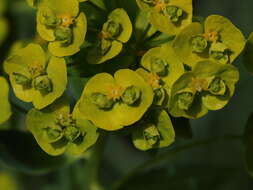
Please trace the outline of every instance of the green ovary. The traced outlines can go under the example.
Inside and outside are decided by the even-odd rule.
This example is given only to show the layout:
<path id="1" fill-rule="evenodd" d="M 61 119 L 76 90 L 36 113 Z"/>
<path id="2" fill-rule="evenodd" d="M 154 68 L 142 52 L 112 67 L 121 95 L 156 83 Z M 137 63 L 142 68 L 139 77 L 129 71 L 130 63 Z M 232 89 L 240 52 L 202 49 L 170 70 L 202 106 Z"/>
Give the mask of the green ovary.
<path id="1" fill-rule="evenodd" d="M 229 62 L 228 48 L 223 44 L 221 43 L 216 43 L 212 44 L 212 45 L 210 49 L 210 56 L 214 59 L 222 63 L 224 63 L 224 64 Z"/>
<path id="2" fill-rule="evenodd" d="M 192 93 L 188 92 L 184 92 L 182 93 L 177 95 L 178 97 L 178 107 L 183 110 L 188 110 L 189 108 L 192 104 L 194 99 L 194 95 Z"/>
<path id="3" fill-rule="evenodd" d="M 155 4 L 155 0 L 142 0 L 142 2 L 149 4 Z"/>
<path id="4" fill-rule="evenodd" d="M 182 17 L 184 12 L 181 8 L 174 6 L 169 6 L 166 8 L 166 12 L 169 17 L 171 21 L 171 22 L 175 23 L 179 22 Z"/>
<path id="5" fill-rule="evenodd" d="M 127 87 L 124 92 L 122 96 L 121 97 L 122 101 L 127 104 L 129 105 L 133 105 L 135 103 L 140 99 L 141 95 L 141 91 L 139 90 L 140 89 L 134 86 L 129 86 L 131 87 Z"/>
<path id="6" fill-rule="evenodd" d="M 72 126 L 68 126 L 70 127 L 66 127 L 64 130 L 64 135 L 67 140 L 71 142 L 73 142 L 81 135 L 80 130 L 76 127 Z"/>
<path id="7" fill-rule="evenodd" d="M 110 99 L 105 95 L 101 93 L 93 93 L 91 96 L 92 103 L 96 105 L 98 108 L 103 109 L 111 109 L 113 107 L 114 101 L 111 99 Z"/>
<path id="8" fill-rule="evenodd" d="M 52 128 L 48 127 L 48 128 L 43 129 L 46 134 L 46 138 L 45 140 L 51 143 L 55 142 L 61 139 L 63 135 L 62 132 L 61 128 L 60 127 L 58 128 Z"/>
<path id="9" fill-rule="evenodd" d="M 209 86 L 208 89 L 212 94 L 217 95 L 224 95 L 226 91 L 226 86 L 224 82 L 224 80 L 223 82 L 220 78 L 217 78 L 213 79 L 213 80 Z"/>
<path id="10" fill-rule="evenodd" d="M 167 66 L 168 66 L 167 62 L 159 58 L 153 58 L 151 61 L 151 71 L 159 75 L 159 76 L 163 76 L 167 75 Z"/>
<path id="11" fill-rule="evenodd" d="M 34 88 L 42 93 L 48 94 L 48 93 L 52 92 L 52 90 L 53 86 L 51 80 L 47 75 L 42 75 L 44 76 L 39 76 L 34 79 L 33 84 Z"/>
<path id="12" fill-rule="evenodd" d="M 58 19 L 55 15 L 51 14 L 47 14 L 49 15 L 45 15 L 44 18 L 45 19 L 44 22 L 45 26 L 49 28 L 53 28 L 57 27 L 60 23 L 61 22 L 60 19 Z"/>
<path id="13" fill-rule="evenodd" d="M 15 78 L 16 83 L 19 85 L 26 86 L 30 86 L 31 84 L 31 82 L 32 80 L 24 75 L 16 73 L 13 73 L 13 74 Z"/>
<path id="14" fill-rule="evenodd" d="M 196 53 L 202 53 L 207 49 L 208 43 L 206 39 L 202 36 L 198 35 L 200 36 L 197 36 L 193 37 L 191 41 L 192 51 Z"/>
<path id="15" fill-rule="evenodd" d="M 152 125 L 150 125 L 146 128 L 145 129 L 143 132 L 144 137 L 145 139 L 148 143 L 148 144 L 152 146 L 156 144 L 159 140 L 160 139 L 160 135 L 158 129 L 155 127 L 157 126 L 155 126 L 151 124 Z"/>
<path id="16" fill-rule="evenodd" d="M 154 93 L 155 93 L 154 100 L 153 99 L 154 104 L 159 104 L 160 101 L 162 103 L 165 98 L 165 90 L 161 88 L 159 88 L 155 90 Z"/>
<path id="17" fill-rule="evenodd" d="M 114 38 L 119 36 L 122 30 L 121 24 L 118 23 L 112 20 L 110 20 L 105 23 L 106 27 L 106 32 L 110 34 L 111 37 L 115 37 Z"/>
<path id="18" fill-rule="evenodd" d="M 54 34 L 55 36 L 57 41 L 61 41 L 63 45 L 68 45 L 72 42 L 73 36 L 72 30 L 70 28 L 66 27 L 59 27 L 55 29 Z"/>

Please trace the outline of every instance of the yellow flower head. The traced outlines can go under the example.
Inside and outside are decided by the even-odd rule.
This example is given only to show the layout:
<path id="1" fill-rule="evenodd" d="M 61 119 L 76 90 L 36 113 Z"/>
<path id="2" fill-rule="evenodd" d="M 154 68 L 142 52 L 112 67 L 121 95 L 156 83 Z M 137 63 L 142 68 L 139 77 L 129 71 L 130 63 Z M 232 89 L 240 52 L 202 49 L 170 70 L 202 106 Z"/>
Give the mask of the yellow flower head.
<path id="1" fill-rule="evenodd" d="M 204 35 L 204 36 L 206 39 L 207 40 L 211 42 L 217 42 L 218 41 L 220 37 L 218 32 L 214 31 L 208 31 L 210 32 L 206 32 Z"/>
<path id="2" fill-rule="evenodd" d="M 109 89 L 107 95 L 109 99 L 113 99 L 114 101 L 120 99 L 120 98 L 122 95 L 124 91 L 123 87 L 122 87 L 119 85 L 112 85 Z"/>
<path id="3" fill-rule="evenodd" d="M 75 18 L 69 14 L 65 13 L 67 14 L 62 14 L 57 17 L 61 20 L 61 26 L 66 27 L 68 27 L 74 24 L 75 20 Z"/>
<path id="4" fill-rule="evenodd" d="M 200 92 L 203 90 L 207 89 L 208 87 L 208 81 L 206 79 L 202 78 L 192 78 L 191 84 L 191 88 L 195 91 Z"/>
<path id="5" fill-rule="evenodd" d="M 150 86 L 154 89 L 156 89 L 160 87 L 160 78 L 157 74 L 153 73 L 149 73 L 148 77 L 148 81 L 147 81 Z"/>

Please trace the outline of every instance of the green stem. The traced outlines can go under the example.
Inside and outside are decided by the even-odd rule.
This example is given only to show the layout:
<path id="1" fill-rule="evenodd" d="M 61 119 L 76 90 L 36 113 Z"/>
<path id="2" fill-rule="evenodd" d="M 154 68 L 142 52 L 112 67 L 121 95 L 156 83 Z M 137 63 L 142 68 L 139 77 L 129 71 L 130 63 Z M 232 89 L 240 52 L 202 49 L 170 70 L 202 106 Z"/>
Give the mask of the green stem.
<path id="1" fill-rule="evenodd" d="M 125 176 L 120 180 L 114 183 L 111 189 L 112 190 L 118 190 L 130 179 L 137 175 L 144 170 L 152 167 L 163 161 L 170 159 L 178 153 L 182 152 L 185 150 L 189 150 L 189 149 L 197 147 L 214 143 L 221 141 L 227 141 L 240 140 L 242 139 L 242 135 L 225 135 L 227 136 L 213 137 L 207 139 L 197 140 L 196 140 L 188 144 L 180 145 L 170 150 L 169 151 L 159 155 L 147 161 L 135 168 L 131 171 Z"/>
<path id="2" fill-rule="evenodd" d="M 19 111 L 20 112 L 24 113 L 25 114 L 29 113 L 28 112 L 28 110 L 27 110 L 21 106 L 15 103 L 11 100 L 9 100 L 12 107 Z"/>
<path id="3" fill-rule="evenodd" d="M 93 190 L 104 190 L 104 188 L 100 185 L 99 180 L 99 178 L 100 166 L 104 151 L 105 141 L 105 136 L 100 136 L 100 137 L 95 146 L 91 151 L 91 153 L 88 159 L 85 163 L 84 170 L 86 183 L 84 189 L 82 190 L 88 190 L 86 189 Z"/>

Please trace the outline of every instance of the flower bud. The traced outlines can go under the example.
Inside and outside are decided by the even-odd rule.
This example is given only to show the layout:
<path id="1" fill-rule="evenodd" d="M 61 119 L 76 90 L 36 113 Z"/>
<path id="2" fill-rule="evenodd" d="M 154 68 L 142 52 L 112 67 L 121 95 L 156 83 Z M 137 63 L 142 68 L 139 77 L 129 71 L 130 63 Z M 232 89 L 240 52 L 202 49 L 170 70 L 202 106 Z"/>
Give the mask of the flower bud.
<path id="1" fill-rule="evenodd" d="M 168 6 L 166 9 L 166 13 L 167 13 L 171 21 L 171 22 L 176 23 L 178 22 L 183 15 L 184 12 L 183 11 L 181 8 L 174 6 Z"/>
<path id="2" fill-rule="evenodd" d="M 223 43 L 217 42 L 219 43 L 213 43 L 210 48 L 210 52 L 209 52 L 212 59 L 213 57 L 213 59 L 225 64 L 229 62 L 229 57 L 228 52 L 229 54 L 228 50 L 227 45 L 226 47 Z"/>
<path id="3" fill-rule="evenodd" d="M 81 133 L 79 129 L 73 126 L 68 126 L 70 127 L 66 127 L 64 130 L 64 135 L 67 140 L 71 142 L 74 142 L 81 134 Z"/>
<path id="4" fill-rule="evenodd" d="M 153 58 L 151 61 L 151 71 L 154 73 L 158 74 L 159 76 L 163 76 L 167 75 L 167 66 L 168 66 L 167 62 L 159 58 Z"/>
<path id="5" fill-rule="evenodd" d="M 91 95 L 92 103 L 94 104 L 101 109 L 111 109 L 114 103 L 114 101 L 113 100 L 108 98 L 106 95 L 99 93 L 94 93 Z"/>
<path id="6" fill-rule="evenodd" d="M 196 36 L 194 36 L 191 41 L 191 43 L 192 51 L 196 53 L 202 53 L 207 49 L 208 45 L 208 43 L 205 37 L 200 35 Z"/>
<path id="7" fill-rule="evenodd" d="M 223 80 L 222 80 L 219 78 L 214 78 L 210 84 L 208 88 L 209 92 L 210 92 L 215 95 L 224 95 L 226 91 L 226 85 Z"/>
<path id="8" fill-rule="evenodd" d="M 121 24 L 116 22 L 112 20 L 108 20 L 105 24 L 105 31 L 110 34 L 110 37 L 114 38 L 119 36 L 122 30 L 122 28 Z"/>
<path id="9" fill-rule="evenodd" d="M 55 29 L 54 34 L 56 38 L 57 41 L 61 41 L 63 43 L 61 44 L 68 45 L 72 42 L 73 36 L 73 34 L 71 29 L 67 27 L 59 27 Z"/>
<path id="10" fill-rule="evenodd" d="M 152 146 L 156 144 L 159 140 L 160 139 L 160 135 L 158 130 L 156 126 L 152 124 L 149 124 L 148 127 L 147 126 L 143 132 L 143 135 L 145 139 L 148 143 L 148 144 Z"/>
<path id="11" fill-rule="evenodd" d="M 121 97 L 122 101 L 128 105 L 132 105 L 138 101 L 136 100 L 139 100 L 141 95 L 141 91 L 139 90 L 140 89 L 134 86 L 130 86 L 128 87 L 127 87 Z"/>
<path id="12" fill-rule="evenodd" d="M 15 78 L 16 83 L 19 85 L 26 86 L 30 86 L 31 84 L 31 82 L 32 80 L 24 75 L 17 73 L 13 73 L 13 74 Z"/>
<path id="13" fill-rule="evenodd" d="M 194 95 L 192 93 L 188 92 L 184 92 L 182 93 L 181 93 L 177 95 L 178 97 L 178 107 L 183 110 L 188 110 L 189 108 L 192 104 L 194 99 Z"/>
<path id="14" fill-rule="evenodd" d="M 52 92 L 52 84 L 51 79 L 46 75 L 42 75 L 44 76 L 39 76 L 34 79 L 33 84 L 34 88 L 42 93 L 47 93 L 45 94 Z"/>

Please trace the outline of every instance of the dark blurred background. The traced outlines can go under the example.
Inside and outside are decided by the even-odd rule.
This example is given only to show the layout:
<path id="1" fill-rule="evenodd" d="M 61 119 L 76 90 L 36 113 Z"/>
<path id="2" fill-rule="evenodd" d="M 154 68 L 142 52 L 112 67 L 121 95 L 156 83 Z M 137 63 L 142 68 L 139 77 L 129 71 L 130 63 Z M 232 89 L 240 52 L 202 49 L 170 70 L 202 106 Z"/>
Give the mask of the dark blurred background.
<path id="1" fill-rule="evenodd" d="M 253 182 L 248 175 L 245 170 L 243 162 L 243 146 L 241 142 L 237 141 L 222 141 L 214 144 L 196 147 L 178 154 L 171 159 L 160 163 L 151 169 L 142 172 L 139 176 L 129 180 L 122 189 L 129 190 L 168 190 L 240 190 L 249 190 L 253 189 Z M 222 136 L 228 134 L 234 134 L 239 135 L 243 133 L 244 127 L 251 112 L 253 112 L 253 77 L 247 72 L 243 66 L 243 60 L 240 56 L 236 63 L 240 71 L 241 77 L 234 96 L 228 105 L 223 109 L 219 111 L 211 112 L 203 118 L 191 121 L 192 129 L 193 139 L 202 139 L 215 136 Z M 0 190 L 16 190 L 9 186 L 4 188 L 1 184 L 1 179 L 8 174 L 12 184 L 18 183 L 18 189 L 27 190 L 80 190 L 83 188 L 78 184 L 82 179 L 82 170 L 81 163 L 76 163 L 72 165 L 45 175 L 33 175 L 25 174 L 14 169 L 9 169 L 5 166 L 0 166 Z M 131 143 L 129 138 L 114 135 L 109 138 L 106 148 L 102 164 L 102 183 L 108 185 L 118 179 L 146 160 L 158 153 L 154 151 L 144 152 L 136 150 Z M 228 18 L 237 26 L 242 30 L 246 37 L 253 31 L 253 0 L 195 0 L 194 4 L 195 8 L 195 15 L 205 17 L 211 14 L 219 14 Z M 35 11 L 28 7 L 23 0 L 8 0 L 13 2 L 10 5 L 10 12 L 12 24 L 15 25 L 15 30 L 11 34 L 11 39 L 15 39 L 22 40 L 31 38 L 34 34 L 35 30 Z M 173 146 L 159 151 L 164 152 L 173 148 Z M 24 125 L 23 120 L 21 119 L 18 125 Z"/>

